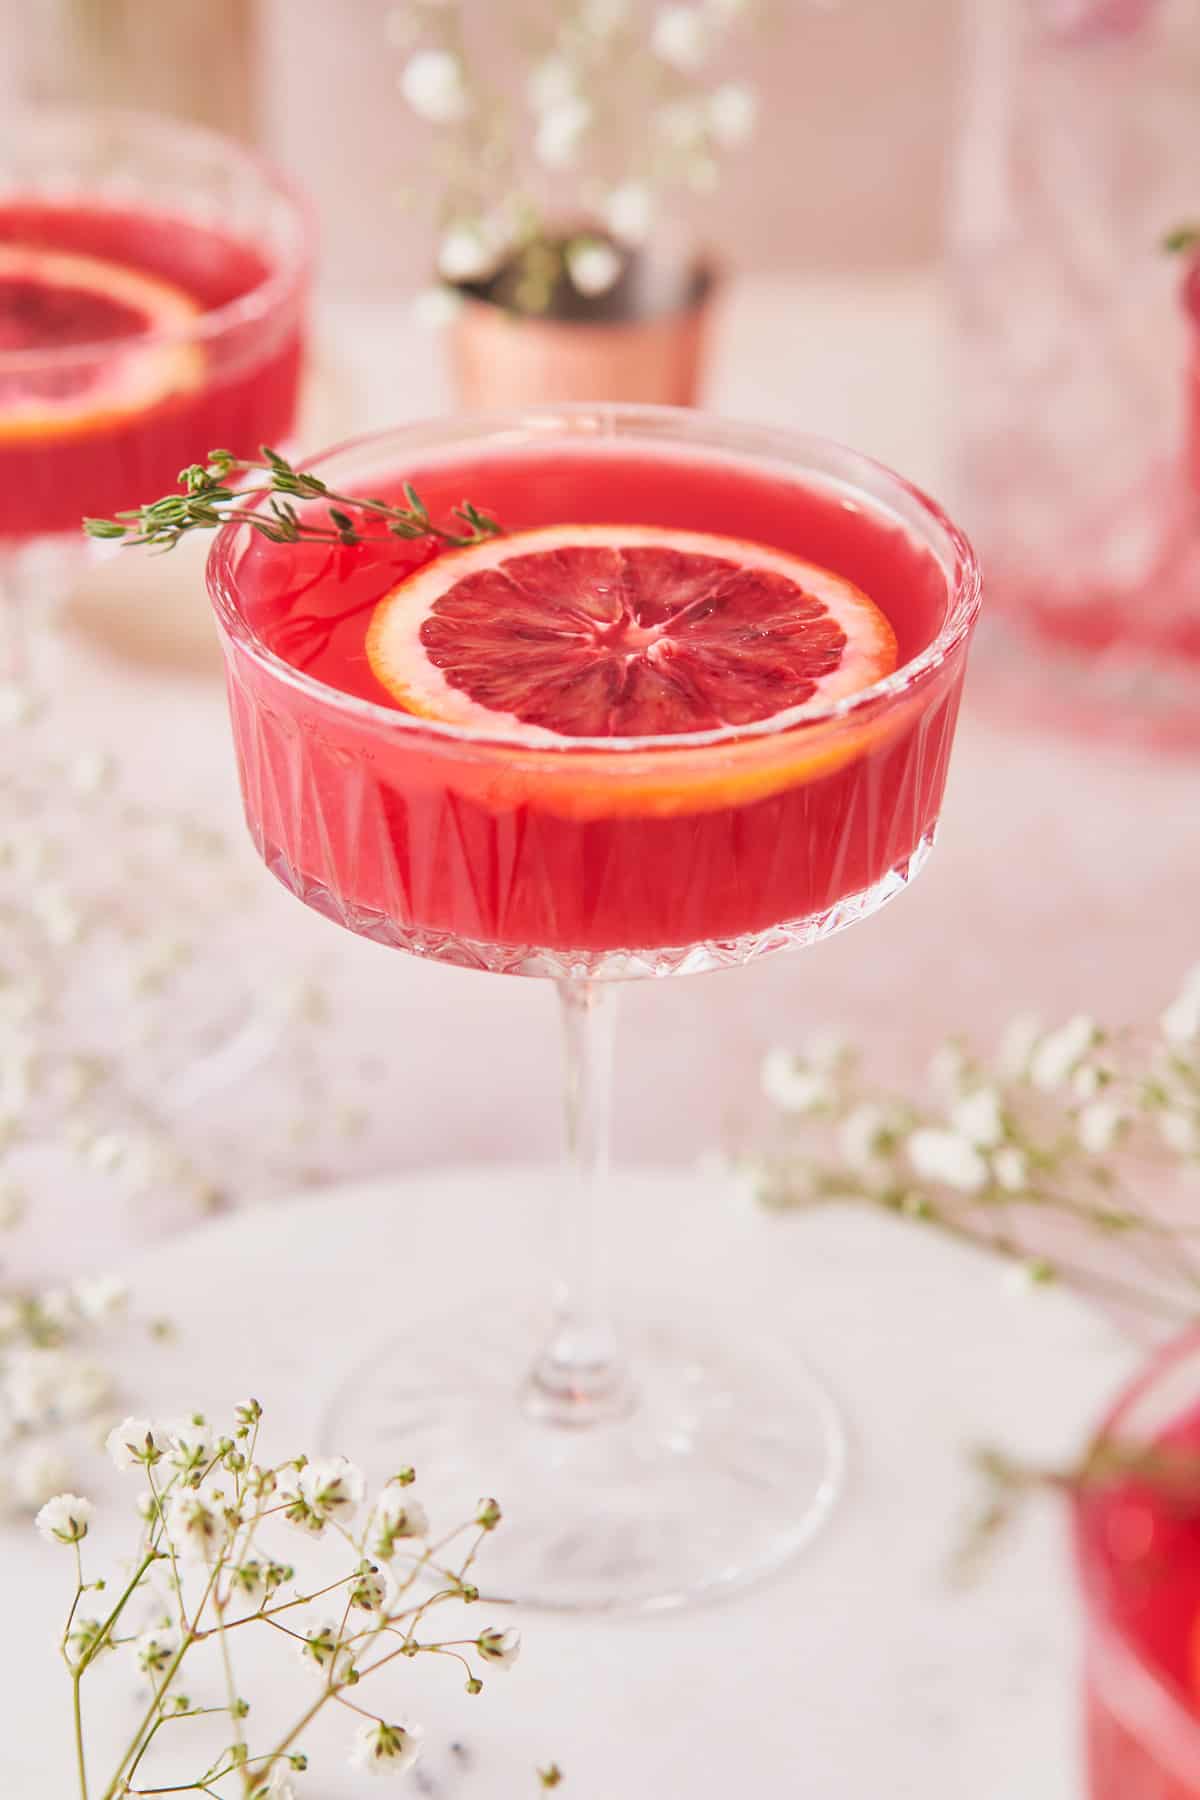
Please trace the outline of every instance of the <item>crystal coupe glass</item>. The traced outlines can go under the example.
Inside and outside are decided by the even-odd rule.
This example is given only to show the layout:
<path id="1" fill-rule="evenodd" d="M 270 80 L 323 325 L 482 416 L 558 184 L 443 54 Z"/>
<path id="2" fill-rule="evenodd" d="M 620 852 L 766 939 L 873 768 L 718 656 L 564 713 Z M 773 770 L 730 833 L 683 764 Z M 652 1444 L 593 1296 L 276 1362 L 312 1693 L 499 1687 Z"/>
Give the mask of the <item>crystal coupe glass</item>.
<path id="1" fill-rule="evenodd" d="M 466 494 L 515 531 L 550 527 L 555 543 L 594 534 L 723 533 L 734 553 L 799 555 L 872 595 L 896 634 L 896 667 L 850 696 L 760 713 L 741 684 L 777 678 L 754 660 L 764 640 L 749 627 L 705 665 L 711 703 L 746 722 L 623 736 L 518 727 L 502 712 L 451 723 L 399 708 L 365 671 L 370 616 L 396 574 L 373 564 L 371 550 L 265 544 L 243 524 L 226 526 L 213 546 L 208 578 L 226 658 L 231 715 L 249 829 L 270 870 L 308 906 L 379 943 L 479 970 L 555 981 L 566 1035 L 564 1261 L 540 1346 L 512 1327 L 503 1356 L 480 1337 L 480 1304 L 395 1358 L 384 1352 L 346 1381 L 330 1427 L 332 1442 L 361 1447 L 386 1426 L 379 1456 L 421 1464 L 423 1478 L 441 1478 L 455 1460 L 477 1463 L 506 1505 L 506 1528 L 488 1564 L 504 1597 L 566 1608 L 656 1609 L 739 1584 L 772 1568 L 809 1538 L 829 1510 L 844 1456 L 839 1422 L 823 1389 L 805 1369 L 737 1345 L 714 1346 L 706 1323 L 675 1315 L 621 1335 L 598 1283 L 593 1236 L 621 1195 L 606 1172 L 607 1111 L 616 982 L 719 969 L 818 939 L 866 916 L 904 888 L 933 843 L 981 582 L 970 547 L 931 501 L 872 461 L 826 442 L 668 409 L 580 405 L 410 427 L 361 440 L 308 464 L 341 493 L 383 495 L 410 477 L 435 514 Z M 616 614 L 602 573 L 579 603 L 605 612 L 594 633 L 588 615 L 566 653 L 639 661 L 660 632 L 684 565 L 666 548 L 663 583 L 635 618 Z M 542 684 L 527 716 L 595 700 L 586 668 L 580 682 Z M 473 692 L 508 679 L 510 656 L 484 652 Z M 539 641 L 539 614 L 514 621 L 514 654 Z M 557 602 L 569 562 L 535 559 Z M 478 617 L 483 633 L 508 630 L 502 598 Z M 682 630 L 705 630 L 706 604 L 695 603 Z"/>

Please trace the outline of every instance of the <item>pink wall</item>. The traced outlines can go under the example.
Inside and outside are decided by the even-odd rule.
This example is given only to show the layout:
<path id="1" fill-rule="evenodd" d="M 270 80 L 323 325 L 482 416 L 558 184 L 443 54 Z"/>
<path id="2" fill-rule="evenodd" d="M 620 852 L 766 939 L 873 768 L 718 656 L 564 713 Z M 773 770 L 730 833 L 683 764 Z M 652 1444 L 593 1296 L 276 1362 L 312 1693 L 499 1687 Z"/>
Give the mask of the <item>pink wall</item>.
<path id="1" fill-rule="evenodd" d="M 881 266 L 926 259 L 937 247 L 952 81 L 957 0 L 778 0 L 779 26 L 744 70 L 760 88 L 763 118 L 756 140 L 731 163 L 725 184 L 702 216 L 703 232 L 739 262 L 769 267 Z M 420 182 L 424 133 L 407 115 L 395 86 L 401 58 L 384 40 L 387 0 L 355 0 L 352 24 L 328 30 L 328 0 L 260 0 L 266 68 L 263 127 L 267 142 L 308 182 L 321 207 L 328 261 L 342 287 L 421 285 L 429 263 L 428 239 L 417 218 L 399 206 L 399 189 Z M 397 200 L 366 207 L 347 196 L 346 172 L 357 171 L 379 192 L 394 188 Z M 488 11 L 503 0 L 472 0 Z"/>
<path id="2" fill-rule="evenodd" d="M 57 99 L 97 91 L 116 103 L 182 110 L 237 129 L 257 111 L 265 143 L 314 193 L 322 216 L 328 285 L 348 292 L 419 287 L 426 280 L 431 251 L 421 217 L 402 207 L 403 189 L 421 184 L 427 140 L 396 92 L 401 56 L 385 39 L 390 0 L 359 0 L 337 7 L 324 0 L 210 0 L 204 9 L 137 0 L 0 0 L 0 87 Z M 701 209 L 699 231 L 737 262 L 766 267 L 886 266 L 926 259 L 936 250 L 949 123 L 957 0 L 777 0 L 775 34 L 741 65 L 721 66 L 720 77 L 747 75 L 760 89 L 762 120 L 756 141 L 732 160 L 724 187 Z M 508 0 L 468 0 L 491 37 L 502 37 Z"/>

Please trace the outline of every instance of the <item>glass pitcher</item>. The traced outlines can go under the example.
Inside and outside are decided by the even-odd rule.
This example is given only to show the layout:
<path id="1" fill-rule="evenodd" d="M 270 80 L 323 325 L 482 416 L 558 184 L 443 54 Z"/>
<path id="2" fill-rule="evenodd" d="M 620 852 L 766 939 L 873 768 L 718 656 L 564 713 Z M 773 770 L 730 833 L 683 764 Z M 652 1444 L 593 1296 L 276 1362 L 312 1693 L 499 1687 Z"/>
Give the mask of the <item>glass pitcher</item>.
<path id="1" fill-rule="evenodd" d="M 949 239 L 959 508 L 984 557 L 992 617 L 981 688 L 1000 695 L 1005 709 L 1161 743 L 1200 745 L 1200 277 L 1163 242 L 1182 223 L 1200 218 L 1200 0 L 967 0 L 963 109 L 952 181 Z"/>

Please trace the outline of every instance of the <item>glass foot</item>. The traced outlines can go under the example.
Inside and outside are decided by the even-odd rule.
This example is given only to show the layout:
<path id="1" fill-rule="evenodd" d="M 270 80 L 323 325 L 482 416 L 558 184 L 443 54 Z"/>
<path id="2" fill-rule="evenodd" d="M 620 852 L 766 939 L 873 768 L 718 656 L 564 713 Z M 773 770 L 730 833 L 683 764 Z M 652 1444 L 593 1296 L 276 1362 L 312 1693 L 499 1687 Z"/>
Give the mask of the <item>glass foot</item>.
<path id="1" fill-rule="evenodd" d="M 471 1516 L 484 1493 L 498 1499 L 504 1520 L 475 1565 L 482 1594 L 493 1600 L 565 1612 L 653 1612 L 720 1595 L 766 1576 L 808 1543 L 826 1521 L 843 1482 L 847 1449 L 837 1409 L 823 1385 L 804 1365 L 751 1344 L 732 1348 L 675 1326 L 649 1326 L 625 1334 L 633 1369 L 632 1403 L 624 1415 L 575 1427 L 532 1415 L 512 1360 L 518 1332 L 487 1327 L 505 1311 L 483 1305 L 464 1315 L 435 1320 L 388 1345 L 347 1378 L 322 1424 L 323 1448 L 367 1458 L 375 1479 L 409 1463 L 436 1531 Z"/>

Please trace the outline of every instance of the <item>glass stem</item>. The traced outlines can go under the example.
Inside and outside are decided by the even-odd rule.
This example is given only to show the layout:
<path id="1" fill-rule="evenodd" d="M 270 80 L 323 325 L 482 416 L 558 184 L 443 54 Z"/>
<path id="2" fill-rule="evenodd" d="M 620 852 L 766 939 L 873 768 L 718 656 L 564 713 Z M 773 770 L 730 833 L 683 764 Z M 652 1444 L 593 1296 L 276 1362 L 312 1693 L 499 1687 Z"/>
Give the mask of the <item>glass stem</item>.
<path id="1" fill-rule="evenodd" d="M 552 1331 L 533 1368 L 527 1387 L 527 1409 L 539 1418 L 563 1425 L 583 1426 L 625 1415 L 633 1398 L 628 1371 L 602 1297 L 602 1268 L 597 1256 L 598 1225 L 607 1201 L 609 1126 L 615 996 L 609 983 L 569 979 L 558 982 L 565 1050 L 564 1134 L 566 1191 L 562 1211 L 564 1233 Z"/>

